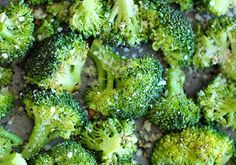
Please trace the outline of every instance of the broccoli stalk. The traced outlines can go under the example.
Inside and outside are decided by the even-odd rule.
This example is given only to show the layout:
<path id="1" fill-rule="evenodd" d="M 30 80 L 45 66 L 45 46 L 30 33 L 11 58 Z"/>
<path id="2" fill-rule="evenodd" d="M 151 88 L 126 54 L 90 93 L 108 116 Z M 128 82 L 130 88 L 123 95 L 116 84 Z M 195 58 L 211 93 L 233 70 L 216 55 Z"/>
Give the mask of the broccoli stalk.
<path id="1" fill-rule="evenodd" d="M 99 0 L 82 0 L 84 1 L 77 0 L 75 4 L 70 7 L 70 12 L 72 16 L 69 21 L 70 25 L 70 27 L 74 30 L 76 30 L 83 34 L 85 37 L 96 36 L 100 34 L 102 29 L 106 27 L 105 26 L 106 22 L 104 18 L 103 5 L 101 1 Z"/>
<path id="2" fill-rule="evenodd" d="M 70 94 L 66 93 L 56 93 L 50 90 L 32 89 L 27 90 L 23 97 L 23 101 L 26 105 L 27 113 L 34 119 L 35 123 L 34 127 L 31 134 L 28 143 L 24 147 L 22 154 L 24 158 L 28 159 L 35 155 L 44 146 L 51 140 L 58 137 L 61 137 L 65 139 L 69 139 L 71 135 L 74 135 L 80 132 L 80 128 L 83 126 L 86 121 L 86 115 L 84 111 L 80 108 L 79 104 Z"/>
<path id="3" fill-rule="evenodd" d="M 81 135 L 81 140 L 80 142 L 90 149 L 99 152 L 101 152 L 101 162 L 105 164 L 117 164 L 119 162 L 125 161 L 129 161 L 131 160 L 133 155 L 137 148 L 136 149 L 137 138 L 134 133 L 135 128 L 135 124 L 134 121 L 130 120 L 119 120 L 115 118 L 108 118 L 107 120 L 103 121 L 98 121 L 91 123 Z"/>
<path id="4" fill-rule="evenodd" d="M 149 117 L 151 122 L 152 122 L 158 126 L 163 129 L 168 130 L 182 129 L 195 124 L 199 121 L 200 117 L 200 111 L 199 109 L 192 100 L 187 98 L 186 94 L 184 92 L 184 85 L 185 77 L 184 72 L 177 68 L 172 68 L 167 71 L 167 96 L 165 96 L 157 100 L 152 109 L 147 116 Z"/>
<path id="5" fill-rule="evenodd" d="M 86 103 L 89 108 L 99 112 L 107 116 L 111 115 L 115 116 L 119 116 L 122 118 L 129 118 L 131 117 L 136 118 L 142 116 L 146 114 L 150 105 L 152 101 L 158 97 L 163 88 L 164 84 L 162 77 L 162 67 L 159 62 L 155 59 L 150 57 L 145 56 L 141 58 L 130 58 L 130 59 L 122 57 L 114 53 L 110 47 L 103 46 L 101 42 L 97 40 L 95 40 L 92 45 L 89 52 L 89 56 L 93 59 L 96 64 L 98 76 L 98 87 L 93 88 L 88 91 L 85 96 Z"/>
<path id="6" fill-rule="evenodd" d="M 22 2 L 24 1 L 20 1 L 17 5 L 12 3 L 7 9 L 1 10 L 0 11 L 0 40 L 1 44 L 0 53 L 0 63 L 9 63 L 15 60 L 18 60 L 22 58 L 26 53 L 28 49 L 32 44 L 33 38 L 33 29 L 34 31 L 33 16 L 31 10 L 27 5 Z"/>
<path id="7" fill-rule="evenodd" d="M 0 165 L 27 165 L 27 163 L 25 159 L 23 158 L 22 158 L 21 154 L 17 153 L 11 153 L 13 154 L 5 155 L 0 155 Z"/>

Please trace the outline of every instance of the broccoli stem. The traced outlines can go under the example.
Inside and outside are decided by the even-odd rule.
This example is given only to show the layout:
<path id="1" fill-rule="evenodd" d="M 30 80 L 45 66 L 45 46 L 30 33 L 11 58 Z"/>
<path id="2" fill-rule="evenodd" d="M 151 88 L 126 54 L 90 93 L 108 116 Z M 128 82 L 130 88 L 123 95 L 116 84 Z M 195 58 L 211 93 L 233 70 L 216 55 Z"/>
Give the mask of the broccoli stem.
<path id="1" fill-rule="evenodd" d="M 114 78 L 115 76 L 110 72 L 108 72 L 107 75 L 107 89 L 113 89 L 114 87 Z"/>
<path id="2" fill-rule="evenodd" d="M 35 118 L 35 125 L 33 129 L 30 137 L 28 142 L 25 146 L 22 152 L 22 156 L 26 159 L 28 159 L 35 155 L 39 150 L 49 142 L 49 138 L 48 136 L 50 133 L 49 128 L 48 130 L 47 125 L 44 125 L 46 124 L 40 121 L 42 120 Z"/>
<path id="3" fill-rule="evenodd" d="M 6 138 L 11 140 L 11 141 L 14 146 L 21 145 L 23 142 L 23 140 L 18 136 L 7 131 L 2 128 L 0 128 L 0 137 Z"/>
<path id="4" fill-rule="evenodd" d="M 27 165 L 26 161 L 22 158 L 20 154 L 16 153 L 15 153 L 8 155 L 0 156 L 0 165 Z"/>
<path id="5" fill-rule="evenodd" d="M 167 77 L 168 81 L 167 82 L 168 96 L 170 97 L 178 95 L 185 95 L 184 92 L 184 88 L 183 88 L 184 86 L 185 76 L 182 70 L 178 68 L 170 68 L 167 72 Z"/>

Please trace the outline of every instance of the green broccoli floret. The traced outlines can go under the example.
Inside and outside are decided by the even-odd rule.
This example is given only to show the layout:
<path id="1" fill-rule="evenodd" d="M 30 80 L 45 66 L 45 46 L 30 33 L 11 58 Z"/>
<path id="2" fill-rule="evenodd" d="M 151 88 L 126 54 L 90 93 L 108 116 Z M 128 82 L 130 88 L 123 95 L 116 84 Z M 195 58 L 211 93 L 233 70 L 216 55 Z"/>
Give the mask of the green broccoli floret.
<path id="1" fill-rule="evenodd" d="M 231 18 L 224 16 L 225 17 L 216 18 L 209 22 L 209 23 L 205 31 L 200 30 L 197 32 L 196 43 L 196 48 L 195 53 L 193 59 L 193 64 L 198 67 L 200 68 L 209 67 L 218 64 L 222 65 L 220 64 L 224 63 L 224 61 L 228 59 L 228 57 L 231 53 L 229 47 L 230 47 L 230 43 L 229 34 L 236 29 L 236 18 Z"/>
<path id="2" fill-rule="evenodd" d="M 71 5 L 71 3 L 67 1 L 63 1 L 59 2 L 55 2 L 47 5 L 46 8 L 46 12 L 53 16 L 57 21 L 62 22 L 66 22 L 68 21 L 69 9 Z"/>
<path id="3" fill-rule="evenodd" d="M 41 42 L 36 45 L 32 51 L 32 56 L 29 57 L 24 64 L 25 75 L 25 79 L 32 84 L 36 84 L 42 87 L 47 88 L 51 88 L 55 89 L 59 91 L 65 90 L 71 92 L 79 89 L 81 80 L 81 71 L 85 62 L 87 55 L 88 47 L 86 43 L 82 39 L 82 37 L 73 33 L 67 34 L 60 34 L 52 37 Z"/>
<path id="4" fill-rule="evenodd" d="M 30 165 L 54 165 L 54 159 L 46 153 L 41 153 L 43 154 L 39 154 L 31 159 L 29 162 Z"/>
<path id="5" fill-rule="evenodd" d="M 72 141 L 66 141 L 64 142 L 59 144 L 53 147 L 50 151 L 50 156 L 54 159 L 54 163 L 58 165 L 95 165 L 97 164 L 96 160 L 92 154 L 92 153 L 85 150 L 79 143 Z"/>
<path id="6" fill-rule="evenodd" d="M 234 144 L 233 140 L 226 135 L 210 127 L 197 127 L 195 128 L 188 128 L 179 133 L 174 133 L 168 134 L 162 137 L 155 147 L 151 157 L 151 161 L 153 165 L 161 165 L 165 164 L 172 165 L 191 164 L 206 165 L 224 165 L 230 158 L 233 154 L 234 150 Z"/>
<path id="7" fill-rule="evenodd" d="M 207 12 L 213 14 L 217 16 L 225 15 L 233 6 L 235 2 L 234 1 L 236 0 L 196 0 L 195 2 L 195 6 L 199 11 L 203 12 Z"/>
<path id="8" fill-rule="evenodd" d="M 21 145 L 23 142 L 23 140 L 18 136 L 6 130 L 2 127 L 0 125 L 0 155 L 7 155 L 11 153 L 13 147 L 15 147 Z"/>
<path id="9" fill-rule="evenodd" d="M 0 155 L 0 165 L 27 165 L 27 163 L 25 159 L 23 158 L 22 158 L 21 154 L 17 153 L 11 153 L 13 154 L 5 155 Z"/>
<path id="10" fill-rule="evenodd" d="M 189 64 L 194 52 L 194 34 L 190 23 L 184 15 L 180 12 L 175 10 L 169 6 L 167 5 L 160 5 L 157 10 L 157 16 L 154 28 L 153 27 L 151 35 L 150 37 L 153 43 L 152 46 L 154 50 L 157 50 L 161 49 L 163 51 L 165 60 L 172 66 L 179 66 L 183 67 L 188 64 Z"/>
<path id="11" fill-rule="evenodd" d="M 167 71 L 167 95 L 160 98 L 157 101 L 153 106 L 151 111 L 150 111 L 147 116 L 151 119 L 149 120 L 154 123 L 159 127 L 165 130 L 171 130 L 182 129 L 195 124 L 199 121 L 200 117 L 200 110 L 198 107 L 191 99 L 187 98 L 186 94 L 184 92 L 184 86 L 185 76 L 183 72 L 179 69 L 175 68 L 172 68 Z"/>
<path id="12" fill-rule="evenodd" d="M 137 118 L 146 114 L 151 103 L 154 100 L 158 97 L 163 88 L 165 82 L 162 78 L 163 69 L 158 60 L 151 57 L 133 58 L 125 58 L 118 55 L 113 52 L 110 47 L 102 45 L 101 41 L 95 40 L 92 45 L 89 54 L 95 62 L 97 68 L 98 78 L 98 87 L 93 88 L 88 91 L 85 96 L 86 104 L 89 108 L 99 112 L 107 116 L 109 115 L 116 116 L 116 115 L 122 118 Z"/>
<path id="13" fill-rule="evenodd" d="M 102 37 L 104 38 L 104 40 L 108 41 L 109 44 L 116 45 L 132 46 L 137 45 L 141 42 L 146 40 L 146 37 L 142 35 L 141 21 L 139 16 L 139 12 L 138 5 L 135 4 L 134 0 L 117 0 L 113 1 L 110 2 L 114 2 L 109 4 L 109 11 L 107 12 L 109 25 L 110 25 L 110 31 L 104 33 Z"/>
<path id="14" fill-rule="evenodd" d="M 234 129 L 236 129 L 236 98 L 236 89 L 234 83 L 228 80 L 221 75 L 220 75 L 214 79 L 205 89 L 201 90 L 198 94 L 198 101 L 199 105 L 202 110 L 203 115 L 207 122 L 210 123 L 215 122 L 220 123 L 221 126 L 225 128 L 231 127 Z"/>
<path id="15" fill-rule="evenodd" d="M 35 123 L 29 139 L 27 145 L 26 143 L 22 152 L 23 157 L 27 159 L 33 156 L 52 139 L 59 137 L 66 139 L 70 139 L 70 136 L 78 134 L 83 126 L 87 120 L 87 116 L 84 110 L 82 110 L 79 104 L 74 97 L 70 94 L 64 92 L 60 93 L 56 93 L 55 91 L 49 90 L 38 89 L 33 87 L 29 87 L 23 94 L 23 101 L 26 107 L 27 112 L 30 117 L 34 119 Z"/>
<path id="16" fill-rule="evenodd" d="M 54 35 L 58 33 L 58 28 L 60 27 L 60 23 L 53 18 L 47 17 L 47 18 L 43 20 L 40 26 L 38 26 L 34 32 L 34 37 L 35 35 L 36 40 L 41 41 Z"/>
<path id="17" fill-rule="evenodd" d="M 15 4 L 11 3 L 11 4 L 8 8 L 0 10 L 0 41 L 1 45 L 0 50 L 0 63 L 9 63 L 16 60 L 23 58 L 26 53 L 28 49 L 32 44 L 33 39 L 34 41 L 33 35 L 34 25 L 33 21 L 34 19 L 31 10 L 27 5 L 23 3 L 23 1 L 18 2 L 20 3 Z"/>
<path id="18" fill-rule="evenodd" d="M 70 9 L 71 19 L 70 17 L 69 23 L 70 27 L 74 30 L 76 30 L 84 35 L 85 37 L 96 36 L 100 34 L 102 29 L 104 29 L 107 23 L 107 21 L 105 19 L 104 7 L 102 1 L 100 0 L 86 0 L 80 1 L 82 0 L 77 0 L 76 3 L 71 6 Z"/>
<path id="19" fill-rule="evenodd" d="M 95 121 L 91 123 L 86 128 L 86 130 L 81 133 L 81 140 L 80 142 L 85 145 L 88 149 L 94 150 L 101 154 L 100 157 L 102 164 L 106 165 L 121 164 L 123 164 L 119 162 L 125 162 L 123 161 L 131 162 L 133 155 L 137 149 L 136 145 L 137 141 L 137 138 L 134 132 L 135 130 L 135 122 L 132 120 L 119 120 L 115 118 L 107 118 L 109 119 Z"/>

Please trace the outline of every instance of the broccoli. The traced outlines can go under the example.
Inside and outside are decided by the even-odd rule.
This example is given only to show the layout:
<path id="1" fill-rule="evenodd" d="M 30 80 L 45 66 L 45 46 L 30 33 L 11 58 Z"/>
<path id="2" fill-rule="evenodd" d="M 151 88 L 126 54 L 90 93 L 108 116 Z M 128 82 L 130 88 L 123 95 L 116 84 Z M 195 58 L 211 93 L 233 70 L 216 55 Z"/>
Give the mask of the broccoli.
<path id="1" fill-rule="evenodd" d="M 233 154 L 234 150 L 234 141 L 224 134 L 216 130 L 211 127 L 194 127 L 192 128 L 188 128 L 179 133 L 174 133 L 168 134 L 162 137 L 159 141 L 154 149 L 151 157 L 151 161 L 153 165 L 161 165 L 165 164 L 172 165 L 188 164 L 209 165 L 224 165 L 230 158 Z"/>
<path id="2" fill-rule="evenodd" d="M 120 45 L 125 46 L 133 46 L 141 44 L 139 43 L 146 40 L 146 38 L 142 33 L 141 25 L 141 21 L 139 17 L 139 12 L 138 5 L 135 4 L 134 0 L 116 0 L 114 1 L 110 1 L 114 3 L 109 3 L 109 11 L 105 14 L 109 16 L 108 17 L 109 26 L 110 30 L 104 32 L 103 36 L 104 40 L 107 40 L 109 44 L 115 45 L 116 46 Z"/>
<path id="3" fill-rule="evenodd" d="M 69 9 L 71 4 L 69 3 L 71 2 L 65 1 L 60 1 L 62 2 L 57 2 L 50 4 L 49 3 L 46 7 L 46 12 L 53 16 L 58 22 L 67 22 L 68 20 Z"/>
<path id="4" fill-rule="evenodd" d="M 23 158 L 22 158 L 21 154 L 17 153 L 11 153 L 13 154 L 5 155 L 0 155 L 0 165 L 27 165 L 27 163 L 25 159 Z"/>
<path id="5" fill-rule="evenodd" d="M 11 153 L 13 147 L 15 147 L 21 145 L 23 142 L 23 140 L 18 136 L 6 130 L 2 127 L 0 127 L 0 155 L 7 155 Z"/>
<path id="6" fill-rule="evenodd" d="M 66 90 L 67 91 L 72 92 L 76 90 L 80 87 L 81 75 L 81 71 L 86 60 L 88 47 L 84 40 L 83 41 L 81 36 L 71 33 L 65 34 L 61 33 L 45 40 L 37 44 L 35 48 L 32 51 L 32 56 L 29 57 L 24 64 L 25 75 L 25 79 L 32 84 L 36 84 L 42 87 L 47 88 L 51 88 L 60 91 Z"/>
<path id="7" fill-rule="evenodd" d="M 7 69 L 7 68 L 0 67 L 0 119 L 5 118 L 3 117 L 7 116 L 8 112 L 12 110 L 13 106 L 13 104 L 14 100 L 13 95 L 9 90 L 7 86 L 11 83 L 10 82 L 12 79 L 13 74 L 11 69 Z"/>
<path id="8" fill-rule="evenodd" d="M 34 119 L 35 123 L 27 144 L 25 144 L 22 154 L 24 158 L 28 159 L 37 154 L 39 150 L 43 147 L 51 140 L 55 138 L 60 137 L 69 140 L 70 136 L 78 134 L 80 132 L 81 128 L 87 121 L 87 116 L 84 110 L 82 110 L 79 104 L 76 100 L 72 95 L 65 92 L 58 93 L 49 89 L 47 90 L 42 89 L 38 89 L 34 87 L 28 87 L 22 95 L 22 99 L 26 107 L 27 112 L 30 117 Z"/>
<path id="9" fill-rule="evenodd" d="M 163 51 L 165 60 L 172 66 L 178 66 L 183 67 L 188 64 L 190 64 L 190 62 L 194 52 L 194 45 L 195 47 L 194 40 L 194 34 L 190 23 L 184 15 L 180 12 L 175 10 L 169 6 L 167 5 L 159 5 L 159 7 L 157 7 L 157 17 L 152 30 L 150 38 L 151 38 L 152 42 L 152 46 L 154 50 L 158 50 L 160 49 Z"/>
<path id="10" fill-rule="evenodd" d="M 213 14 L 217 16 L 225 15 L 231 8 L 235 6 L 235 2 L 234 1 L 236 0 L 197 0 L 196 2 L 195 0 L 195 5 L 198 10 L 202 12 L 207 12 Z"/>
<path id="11" fill-rule="evenodd" d="M 80 1 L 82 0 L 77 0 L 76 3 L 71 6 L 70 9 L 71 19 L 70 17 L 69 23 L 70 27 L 74 30 L 76 30 L 84 35 L 85 37 L 96 36 L 100 34 L 102 29 L 104 29 L 106 25 L 107 21 L 105 18 L 104 8 L 103 4 L 101 0 L 86 0 Z"/>
<path id="12" fill-rule="evenodd" d="M 146 114 L 150 105 L 159 95 L 163 88 L 165 82 L 162 78 L 162 73 L 163 69 L 159 62 L 155 59 L 151 57 L 133 58 L 128 58 L 122 57 L 114 53 L 109 46 L 103 46 L 99 40 L 95 40 L 91 46 L 89 55 L 94 61 L 96 65 L 98 74 L 98 86 L 91 89 L 86 93 L 85 98 L 86 104 L 89 108 L 99 112 L 106 116 L 112 115 L 113 116 L 118 116 L 122 118 L 137 118 Z"/>
<path id="13" fill-rule="evenodd" d="M 214 19 L 210 21 L 206 28 L 205 32 L 204 33 L 201 29 L 197 32 L 196 43 L 196 48 L 195 53 L 193 59 L 193 63 L 196 67 L 200 68 L 209 67 L 214 65 L 219 64 L 221 65 L 228 57 L 230 53 L 231 53 L 229 48 L 230 46 L 230 42 L 229 37 L 230 33 L 236 29 L 236 18 L 231 18 L 224 16 L 223 17 L 217 18 Z"/>
<path id="14" fill-rule="evenodd" d="M 58 30 L 59 26 L 60 28 L 60 23 L 56 20 L 55 19 L 50 17 L 45 17 L 47 18 L 43 20 L 40 26 L 38 26 L 34 32 L 34 35 L 37 41 L 41 41 L 54 35 L 57 34 Z"/>
<path id="15" fill-rule="evenodd" d="M 179 4 L 180 6 L 181 11 L 184 11 L 192 9 L 193 5 L 193 0 L 164 0 L 164 2 L 171 3 Z"/>
<path id="16" fill-rule="evenodd" d="M 54 160 L 55 164 L 60 165 L 79 165 L 77 164 L 84 165 L 97 165 L 96 160 L 92 154 L 84 149 L 79 143 L 72 141 L 66 141 L 64 142 L 59 144 L 53 147 L 50 151 L 50 155 Z"/>
<path id="17" fill-rule="evenodd" d="M 177 68 L 170 68 L 167 72 L 167 96 L 164 96 L 158 99 L 149 112 L 147 116 L 151 119 L 149 120 L 154 123 L 159 127 L 165 130 L 171 130 L 182 129 L 195 124 L 199 121 L 200 117 L 200 110 L 196 104 L 184 94 L 184 85 L 185 77 L 184 72 Z"/>
<path id="18" fill-rule="evenodd" d="M 35 165 L 45 165 L 43 164 L 50 165 L 56 164 L 59 165 L 79 165 L 77 164 L 84 165 L 96 165 L 97 163 L 93 155 L 89 152 L 84 149 L 79 143 L 70 140 L 68 141 L 62 142 L 51 148 L 49 152 L 47 153 L 40 154 L 33 158 L 30 162 Z"/>
<path id="19" fill-rule="evenodd" d="M 204 89 L 199 92 L 198 95 L 198 103 L 201 109 L 202 109 L 202 113 L 204 117 L 208 123 L 216 122 L 220 124 L 222 127 L 226 128 L 231 127 L 236 130 L 236 124 L 235 120 L 236 116 L 236 91 L 235 84 L 229 80 L 228 80 L 221 75 L 219 75 Z"/>
<path id="20" fill-rule="evenodd" d="M 137 138 L 134 132 L 135 130 L 135 122 L 132 120 L 127 119 L 125 120 L 119 120 L 115 118 L 107 118 L 109 119 L 95 121 L 91 123 L 86 128 L 86 130 L 81 133 L 81 138 L 80 142 L 85 145 L 88 149 L 94 150 L 100 153 L 100 157 L 102 164 L 106 165 L 113 164 L 123 164 L 119 162 L 122 162 L 126 161 L 130 163 L 133 156 L 133 155 L 137 149 L 136 145 L 137 141 Z"/>
<path id="21" fill-rule="evenodd" d="M 9 63 L 13 61 L 18 60 L 24 57 L 29 47 L 31 46 L 34 39 L 33 36 L 34 25 L 33 21 L 34 19 L 30 8 L 21 0 L 19 3 L 15 4 L 11 3 L 9 7 L 5 9 L 5 8 L 0 10 L 0 41 L 1 45 L 0 50 L 0 64 L 5 63 Z"/>
<path id="22" fill-rule="evenodd" d="M 39 154 L 31 159 L 30 158 L 29 164 L 32 165 L 54 165 L 54 160 L 50 155 L 46 153 L 41 153 L 43 154 Z"/>

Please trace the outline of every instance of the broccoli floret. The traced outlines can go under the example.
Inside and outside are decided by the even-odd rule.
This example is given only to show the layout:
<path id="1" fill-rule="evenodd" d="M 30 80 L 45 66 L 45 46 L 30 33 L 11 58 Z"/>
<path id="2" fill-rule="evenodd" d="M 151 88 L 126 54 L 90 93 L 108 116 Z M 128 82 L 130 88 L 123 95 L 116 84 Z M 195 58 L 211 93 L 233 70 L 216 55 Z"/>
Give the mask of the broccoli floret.
<path id="1" fill-rule="evenodd" d="M 225 15 L 233 6 L 235 2 L 234 1 L 236 0 L 198 0 L 196 1 L 195 2 L 195 6 L 199 11 L 203 12 L 207 12 L 213 14 L 217 16 Z"/>
<path id="2" fill-rule="evenodd" d="M 234 150 L 234 141 L 224 134 L 210 127 L 197 127 L 195 128 L 188 128 L 179 133 L 173 133 L 163 136 L 157 144 L 152 154 L 151 159 L 153 165 L 161 165 L 165 164 L 172 165 L 188 164 L 209 165 L 224 165 L 230 158 L 233 154 Z"/>
<path id="3" fill-rule="evenodd" d="M 0 127 L 0 155 L 6 155 L 11 153 L 13 147 L 15 147 L 21 145 L 23 142 L 23 140 L 18 136 L 6 130 L 2 127 Z"/>
<path id="4" fill-rule="evenodd" d="M 231 53 L 229 48 L 230 46 L 229 34 L 236 29 L 236 18 L 231 18 L 224 16 L 225 17 L 216 18 L 209 22 L 209 23 L 204 33 L 201 29 L 198 33 L 197 31 L 196 43 L 196 47 L 195 54 L 193 58 L 193 64 L 198 67 L 200 68 L 209 67 L 218 64 L 222 65 L 220 64 L 224 63 L 224 61 L 228 59 L 228 57 Z"/>
<path id="5" fill-rule="evenodd" d="M 88 108 L 92 109 L 101 113 L 107 116 L 109 115 L 116 116 L 116 115 L 122 118 L 137 118 L 146 114 L 151 103 L 154 100 L 158 97 L 163 88 L 165 82 L 162 78 L 162 73 L 163 69 L 158 60 L 151 57 L 133 58 L 125 58 L 118 55 L 113 52 L 109 46 L 103 46 L 101 42 L 97 40 L 95 40 L 92 45 L 89 54 L 93 59 L 96 64 L 98 76 L 98 87 L 90 89 L 86 94 L 85 98 Z"/>
<path id="6" fill-rule="evenodd" d="M 141 41 L 145 41 L 146 37 L 143 36 L 141 26 L 141 21 L 139 16 L 139 12 L 138 5 L 135 4 L 134 0 L 116 0 L 111 2 L 114 2 L 109 4 L 109 12 L 107 12 L 109 25 L 110 25 L 110 31 L 104 33 L 102 37 L 105 39 L 103 40 L 108 40 L 108 43 L 114 45 L 118 46 L 116 45 L 132 46 L 140 44 Z"/>
<path id="7" fill-rule="evenodd" d="M 54 35 L 58 32 L 58 28 L 60 27 L 60 23 L 58 22 L 53 18 L 47 17 L 47 18 L 43 20 L 40 26 L 38 26 L 34 32 L 34 37 L 35 35 L 36 40 L 41 41 Z"/>
<path id="8" fill-rule="evenodd" d="M 0 10 L 0 41 L 1 45 L 0 50 L 0 63 L 9 63 L 16 60 L 23 58 L 26 53 L 28 49 L 32 44 L 33 39 L 34 41 L 33 35 L 34 25 L 33 21 L 34 19 L 31 10 L 27 5 L 23 3 L 23 1 L 18 2 L 20 3 L 15 4 L 11 3 L 11 4 L 8 8 Z"/>
<path id="9" fill-rule="evenodd" d="M 0 155 L 0 165 L 27 165 L 27 163 L 25 159 L 23 158 L 22 158 L 21 154 L 17 153 L 11 153 L 13 154 L 5 155 Z"/>
<path id="10" fill-rule="evenodd" d="M 92 154 L 92 153 L 85 150 L 79 143 L 72 141 L 66 141 L 64 142 L 59 144 L 53 147 L 50 151 L 50 156 L 54 159 L 54 163 L 58 165 L 95 165 L 97 164 L 96 160 Z"/>
<path id="11" fill-rule="evenodd" d="M 161 49 L 163 51 L 165 60 L 172 66 L 179 66 L 183 67 L 188 64 L 189 64 L 194 52 L 194 34 L 190 23 L 184 15 L 180 12 L 175 10 L 169 6 L 167 5 L 160 5 L 157 10 L 157 16 L 154 28 L 153 27 L 151 35 L 150 37 L 153 43 L 152 46 L 154 50 L 157 50 Z"/>
<path id="12" fill-rule="evenodd" d="M 32 84 L 36 84 L 42 87 L 47 88 L 51 88 L 55 89 L 59 91 L 65 90 L 71 92 L 75 91 L 75 90 L 79 89 L 80 85 L 81 77 L 81 71 L 85 62 L 87 55 L 88 47 L 86 43 L 82 39 L 82 37 L 73 33 L 65 34 L 61 34 L 57 35 L 43 41 L 37 44 L 32 51 L 32 56 L 29 57 L 24 64 L 25 75 L 25 79 Z"/>
<path id="13" fill-rule="evenodd" d="M 156 103 L 153 106 L 151 111 L 150 111 L 147 116 L 151 119 L 149 120 L 154 123 L 159 127 L 163 129 L 168 130 L 182 129 L 195 124 L 199 121 L 200 117 L 200 110 L 198 107 L 191 99 L 187 98 L 186 94 L 184 92 L 184 86 L 185 76 L 183 72 L 179 69 L 175 68 L 172 68 L 167 71 L 167 96 L 163 96 L 163 97 L 158 99 Z"/>
<path id="14" fill-rule="evenodd" d="M 81 109 L 80 105 L 72 95 L 64 92 L 60 93 L 56 93 L 56 92 L 49 89 L 48 90 L 38 89 L 33 87 L 29 87 L 23 94 L 23 101 L 26 107 L 27 112 L 30 117 L 34 119 L 35 123 L 29 139 L 27 145 L 26 143 L 22 152 L 23 157 L 27 159 L 33 156 L 52 139 L 59 137 L 61 137 L 65 139 L 69 139 L 72 135 L 78 134 L 80 131 L 82 126 L 86 123 L 87 117 L 85 111 Z"/>
<path id="15" fill-rule="evenodd" d="M 74 30 L 76 30 L 84 35 L 85 37 L 96 36 L 100 34 L 102 29 L 104 29 L 107 23 L 107 20 L 105 20 L 105 17 L 103 4 L 101 0 L 86 0 L 80 1 L 82 0 L 77 0 L 75 4 L 73 4 L 70 8 L 70 14 L 72 15 L 69 21 L 69 23 L 70 27 Z"/>
<path id="16" fill-rule="evenodd" d="M 198 102 L 201 109 L 204 117 L 208 123 L 216 122 L 221 124 L 221 126 L 226 128 L 231 127 L 236 130 L 236 121 L 235 123 L 236 115 L 236 89 L 234 83 L 228 80 L 221 75 L 219 75 L 204 89 L 199 92 L 198 95 Z"/>
<path id="17" fill-rule="evenodd" d="M 131 162 L 133 155 L 137 149 L 136 145 L 137 141 L 137 138 L 134 132 L 135 130 L 135 122 L 132 120 L 119 120 L 115 118 L 107 118 L 109 119 L 95 121 L 91 123 L 86 128 L 86 130 L 81 133 L 81 140 L 80 142 L 90 149 L 98 152 L 102 155 L 100 155 L 101 162 L 105 165 L 120 164 L 119 162 L 125 162 L 123 161 Z"/>
<path id="18" fill-rule="evenodd" d="M 39 154 L 31 159 L 29 162 L 30 165 L 54 165 L 54 159 L 46 153 L 41 153 L 43 154 Z"/>
<path id="19" fill-rule="evenodd" d="M 71 3 L 67 1 L 64 1 L 60 2 L 55 2 L 47 5 L 46 8 L 46 12 L 53 16 L 57 21 L 62 22 L 67 22 L 68 20 L 69 8 L 71 4 Z"/>

